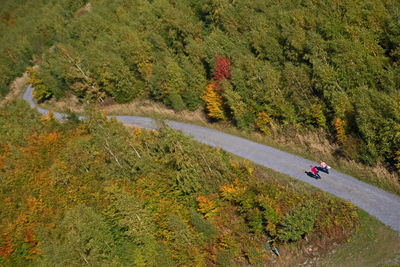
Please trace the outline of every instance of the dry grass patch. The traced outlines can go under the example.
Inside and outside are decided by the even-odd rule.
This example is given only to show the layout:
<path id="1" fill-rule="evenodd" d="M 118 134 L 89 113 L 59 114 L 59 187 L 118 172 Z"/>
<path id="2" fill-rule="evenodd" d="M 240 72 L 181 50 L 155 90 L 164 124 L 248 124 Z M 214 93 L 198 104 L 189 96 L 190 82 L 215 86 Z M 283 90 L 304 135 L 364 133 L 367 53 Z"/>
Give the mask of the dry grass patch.
<path id="1" fill-rule="evenodd" d="M 84 104 L 80 103 L 77 97 L 71 94 L 65 97 L 64 97 L 58 101 L 54 98 L 51 99 L 39 105 L 42 107 L 51 110 L 53 110 L 65 113 L 65 112 L 70 111 L 78 113 L 82 113 L 84 110 Z"/>
<path id="2" fill-rule="evenodd" d="M 338 169 L 360 179 L 385 190 L 396 194 L 400 195 L 400 179 L 398 174 L 393 172 L 389 172 L 384 166 L 383 164 L 379 163 L 375 166 L 368 166 L 352 161 L 342 159 L 338 159 L 336 164 Z"/>
<path id="3" fill-rule="evenodd" d="M 302 131 L 290 130 L 286 133 L 282 134 L 275 131 L 271 137 L 274 141 L 279 143 L 279 144 L 294 148 L 298 147 L 307 152 L 312 152 L 319 155 L 324 158 L 328 157 L 328 159 L 325 159 L 326 161 L 335 159 L 332 155 L 339 147 L 338 145 L 330 142 L 329 141 L 327 133 L 322 129 L 318 129 L 313 131 Z"/>
<path id="4" fill-rule="evenodd" d="M 197 121 L 203 123 L 207 123 L 207 118 L 205 114 L 202 109 L 198 109 L 195 111 L 190 111 L 186 110 L 179 112 L 173 110 L 164 105 L 164 104 L 147 100 L 135 100 L 131 102 L 126 104 L 119 104 L 103 105 L 103 107 L 107 112 L 108 114 L 115 115 L 133 115 L 131 114 L 146 116 L 153 116 L 178 120 Z"/>
<path id="5" fill-rule="evenodd" d="M 108 115 L 126 115 L 147 116 L 165 119 L 180 120 L 204 123 L 207 123 L 208 120 L 205 114 L 201 108 L 194 111 L 190 111 L 186 110 L 179 112 L 172 110 L 162 103 L 141 99 L 137 99 L 125 104 L 109 103 L 96 103 L 97 108 L 101 110 L 105 110 Z M 54 98 L 41 104 L 42 108 L 50 109 L 61 112 L 66 112 L 69 110 L 78 113 L 82 113 L 84 110 L 84 104 L 81 103 L 76 96 L 70 94 L 57 101 Z"/>
<path id="6" fill-rule="evenodd" d="M 22 76 L 15 79 L 12 84 L 9 92 L 5 97 L 5 98 L 0 100 L 0 107 L 3 107 L 6 103 L 14 100 L 22 93 L 25 88 L 25 86 L 29 80 L 28 73 L 26 72 L 24 72 Z M 36 65 L 32 67 L 36 70 L 38 69 L 38 65 Z"/>

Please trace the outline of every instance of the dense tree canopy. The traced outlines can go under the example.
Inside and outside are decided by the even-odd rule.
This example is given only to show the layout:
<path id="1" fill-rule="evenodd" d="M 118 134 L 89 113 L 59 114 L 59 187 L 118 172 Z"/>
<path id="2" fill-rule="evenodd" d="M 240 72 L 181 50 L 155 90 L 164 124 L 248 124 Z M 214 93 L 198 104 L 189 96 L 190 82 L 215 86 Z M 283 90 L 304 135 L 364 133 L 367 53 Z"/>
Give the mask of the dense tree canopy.
<path id="1" fill-rule="evenodd" d="M 146 0 L 128 1 L 118 0 L 110 2 L 105 0 L 85 1 L 43 1 L 33 8 L 31 1 L 5 1 L 1 9 L 2 57 L 0 73 L 1 85 L 6 87 L 14 77 L 22 71 L 33 54 L 43 56 L 38 78 L 42 85 L 39 99 L 44 100 L 51 96 L 58 98 L 70 91 L 83 100 L 101 101 L 107 96 L 122 104 L 136 98 L 149 98 L 163 102 L 176 110 L 195 109 L 204 105 L 211 118 L 233 121 L 240 128 L 257 128 L 266 134 L 266 126 L 258 127 L 265 116 L 283 126 L 288 125 L 327 129 L 341 144 L 343 155 L 372 164 L 378 161 L 388 161 L 393 167 L 396 162 L 396 152 L 400 151 L 400 89 L 400 4 L 396 0 L 334 1 L 276 1 L 272 0 L 240 1 L 223 0 L 191 1 Z M 218 81 L 219 90 L 213 90 L 219 57 L 229 60 L 230 76 Z M 342 122 L 339 133 L 336 126 L 338 121 Z"/>

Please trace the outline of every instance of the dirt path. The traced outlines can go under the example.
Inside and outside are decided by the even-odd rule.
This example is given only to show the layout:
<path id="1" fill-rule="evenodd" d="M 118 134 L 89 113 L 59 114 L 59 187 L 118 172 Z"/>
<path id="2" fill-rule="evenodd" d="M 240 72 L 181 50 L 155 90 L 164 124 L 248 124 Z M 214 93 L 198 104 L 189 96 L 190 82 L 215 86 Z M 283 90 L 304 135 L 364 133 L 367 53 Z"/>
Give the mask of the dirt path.
<path id="1" fill-rule="evenodd" d="M 309 166 L 318 164 L 308 160 L 249 140 L 199 126 L 167 120 L 166 123 L 171 127 L 178 130 L 182 130 L 184 134 L 195 137 L 193 138 L 202 143 L 215 147 L 219 147 L 231 153 L 287 175 L 312 185 L 332 194 L 349 201 L 364 210 L 395 230 L 400 232 L 400 198 L 394 195 L 375 187 L 360 181 L 352 177 L 334 170 L 331 170 L 329 175 L 322 174 L 322 179 L 316 180 L 308 176 L 305 172 L 309 170 Z M 126 124 L 133 124 L 144 128 L 153 129 L 157 128 L 157 124 L 153 119 L 135 116 L 108 116 L 114 117 Z M 23 97 L 32 107 L 36 107 L 32 97 L 32 88 L 28 87 Z M 53 114 L 59 119 L 63 119 L 64 115 L 56 112 Z M 37 108 L 43 114 L 47 114 L 48 110 Z"/>

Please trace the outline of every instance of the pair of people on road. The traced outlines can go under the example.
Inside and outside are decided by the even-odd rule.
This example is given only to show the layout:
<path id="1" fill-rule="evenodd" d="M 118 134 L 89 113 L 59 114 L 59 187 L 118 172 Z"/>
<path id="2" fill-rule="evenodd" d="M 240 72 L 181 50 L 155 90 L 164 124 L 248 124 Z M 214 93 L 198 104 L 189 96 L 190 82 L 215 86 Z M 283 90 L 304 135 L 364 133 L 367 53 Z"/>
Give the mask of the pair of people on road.
<path id="1" fill-rule="evenodd" d="M 321 179 L 320 175 L 319 174 L 319 170 L 320 170 L 328 174 L 329 174 L 329 167 L 325 162 L 321 161 L 320 164 L 321 167 L 314 166 L 310 165 L 311 171 L 316 179 Z"/>

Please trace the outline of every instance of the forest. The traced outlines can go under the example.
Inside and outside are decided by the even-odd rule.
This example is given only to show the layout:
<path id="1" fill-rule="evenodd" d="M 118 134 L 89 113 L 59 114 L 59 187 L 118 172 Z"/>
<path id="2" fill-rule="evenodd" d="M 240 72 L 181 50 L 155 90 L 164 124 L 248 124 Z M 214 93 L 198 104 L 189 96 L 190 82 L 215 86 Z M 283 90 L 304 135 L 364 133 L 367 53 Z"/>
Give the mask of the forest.
<path id="1" fill-rule="evenodd" d="M 359 211 L 351 204 L 316 190 L 300 190 L 289 182 L 277 179 L 245 161 L 234 158 L 223 151 L 199 144 L 181 133 L 164 126 L 157 131 L 126 127 L 114 119 L 107 119 L 104 114 L 92 108 L 86 109 L 86 120 L 81 122 L 72 113 L 66 122 L 60 123 L 50 114 L 44 118 L 21 99 L 0 109 L 0 245 L 0 265 L 9 266 L 185 266 L 189 265 L 204 266 L 217 265 L 224 266 L 269 264 L 273 258 L 270 241 L 276 246 L 319 240 L 326 251 L 333 242 L 342 242 L 358 229 Z"/>
<path id="2" fill-rule="evenodd" d="M 392 171 L 400 167 L 400 65 L 400 3 L 395 0 L 340 1 L 336 0 L 320 1 L 265 0 L 245 1 L 224 0 L 186 1 L 175 0 L 95 1 L 48 1 L 4 0 L 0 8 L 0 91 L 4 95 L 13 79 L 34 63 L 40 63 L 39 71 L 29 70 L 37 100 L 42 102 L 52 98 L 60 99 L 67 94 L 74 94 L 83 102 L 101 102 L 110 100 L 121 104 L 136 99 L 149 99 L 162 102 L 177 111 L 204 109 L 210 119 L 230 122 L 242 129 L 256 130 L 268 135 L 270 124 L 278 125 L 282 129 L 324 129 L 340 147 L 338 155 L 370 165 L 382 162 Z"/>
<path id="3" fill-rule="evenodd" d="M 157 131 L 125 126 L 93 107 L 98 103 L 126 103 L 136 100 L 150 100 L 164 104 L 177 112 L 201 110 L 212 121 L 267 135 L 274 129 L 283 135 L 290 131 L 319 131 L 327 134 L 329 141 L 340 146 L 336 156 L 370 165 L 383 164 L 391 171 L 400 170 L 400 3 L 395 0 L 325 0 L 254 0 L 250 1 L 224 0 L 92 0 L 1 0 L 0 8 L 0 97 L 6 96 L 13 81 L 27 71 L 38 103 L 74 95 L 86 108 L 84 121 L 79 121 L 73 112 L 63 124 L 56 120 L 51 113 L 45 118 L 22 100 L 11 101 L 0 109 L 0 266 L 195 266 L 269 265 L 278 258 L 272 252 L 273 246 L 296 258 L 311 243 L 318 244 L 322 254 L 335 249 L 333 244 L 345 244 L 360 230 L 362 212 L 349 203 L 315 189 L 305 190 L 300 184 L 235 157 L 221 150 L 202 145 L 164 125 Z"/>

